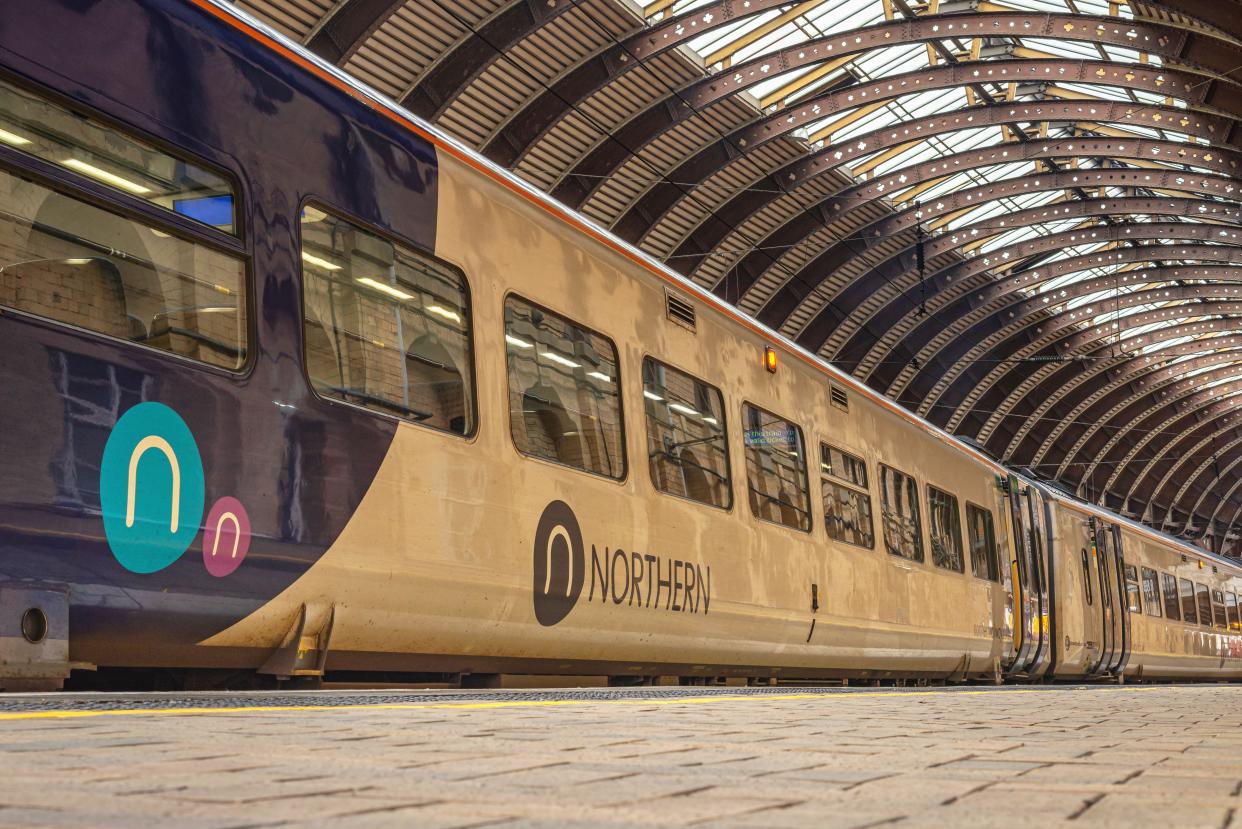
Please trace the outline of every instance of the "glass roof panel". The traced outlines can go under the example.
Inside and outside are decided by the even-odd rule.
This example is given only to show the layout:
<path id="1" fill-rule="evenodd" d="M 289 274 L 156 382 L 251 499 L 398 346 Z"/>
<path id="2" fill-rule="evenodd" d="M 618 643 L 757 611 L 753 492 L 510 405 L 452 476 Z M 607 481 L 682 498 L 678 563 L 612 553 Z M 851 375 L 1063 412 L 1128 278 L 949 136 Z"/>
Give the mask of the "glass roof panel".
<path id="1" fill-rule="evenodd" d="M 1069 310 L 1086 309 L 1126 293 L 1163 284 L 1149 282 L 1136 272 L 1148 266 L 1176 264 L 1160 258 L 1160 248 L 1177 240 L 1091 240 L 1093 223 L 1197 223 L 1193 215 L 1048 216 L 1044 221 L 1009 224 L 1006 217 L 1020 210 L 1090 199 L 1162 196 L 1219 199 L 1190 192 L 1154 191 L 1159 174 L 1172 169 L 1191 175 L 1217 175 L 1213 169 L 1185 165 L 1161 153 L 1145 159 L 1074 157 L 1071 141 L 1036 163 L 1018 145 L 1023 140 L 1097 135 L 1206 145 L 1205 139 L 1129 121 L 1042 122 L 1036 119 L 1012 125 L 970 123 L 958 131 L 916 139 L 903 146 L 866 148 L 838 169 L 857 178 L 900 177 L 884 196 L 898 209 L 945 199 L 953 194 L 1020 177 L 1065 170 L 1144 169 L 1137 186 L 1092 186 L 1089 175 L 1069 189 L 1028 191 L 972 203 L 954 214 L 938 215 L 924 226 L 931 235 L 961 234 L 962 255 L 982 258 L 998 277 L 1096 252 L 1141 247 L 1146 255 L 1138 262 L 1105 261 L 1027 285 L 1026 292 Z M 774 112 L 849 78 L 861 83 L 958 62 L 1014 58 L 1109 61 L 1160 67 L 1162 59 L 1126 46 L 1006 34 L 981 40 L 956 35 L 933 43 L 899 43 L 849 57 L 832 71 L 820 72 L 814 66 L 770 74 L 746 92 Z M 1186 108 L 1186 102 L 1160 92 L 1067 80 L 1056 73 L 1038 83 L 1015 84 L 982 78 L 972 86 L 919 89 L 895 99 L 873 103 L 860 94 L 857 106 L 829 113 L 792 133 L 813 153 L 858 140 L 869 133 L 952 112 L 966 111 L 989 101 L 1034 104 L 1044 101 L 1084 99 Z M 720 72 L 783 48 L 927 11 L 925 4 L 900 4 L 887 0 L 804 0 L 757 14 L 695 38 L 688 44 Z M 1133 19 L 1129 4 L 1113 0 L 996 0 L 978 5 L 978 11 L 1068 12 Z M 911 166 L 1003 143 L 1004 162 L 971 168 L 950 168 L 942 178 L 923 181 L 905 175 Z M 1011 247 L 1021 242 L 1078 229 L 1085 231 L 1081 241 L 1036 256 L 1037 266 L 1020 260 Z M 700 7 L 709 0 L 639 0 L 661 18 Z M 1069 298 L 1067 286 L 1118 273 L 1116 287 Z M 1180 323 L 1171 310 L 1169 319 L 1121 331 L 1123 337 Z M 1126 315 L 1151 311 L 1155 306 L 1126 310 Z"/>

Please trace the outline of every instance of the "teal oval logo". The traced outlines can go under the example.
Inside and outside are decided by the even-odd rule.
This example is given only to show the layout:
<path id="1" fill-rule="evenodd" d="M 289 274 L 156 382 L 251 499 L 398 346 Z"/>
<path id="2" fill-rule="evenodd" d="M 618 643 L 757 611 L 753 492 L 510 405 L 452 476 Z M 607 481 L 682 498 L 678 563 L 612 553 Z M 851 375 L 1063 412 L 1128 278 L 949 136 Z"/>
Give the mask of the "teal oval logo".
<path id="1" fill-rule="evenodd" d="M 105 445 L 100 472 L 100 495 L 105 534 L 113 554 L 121 565 L 134 573 L 151 573 L 169 566 L 186 551 L 197 534 L 204 507 L 204 473 L 200 454 L 190 429 L 175 411 L 162 403 L 145 402 L 132 407 L 118 420 Z"/>

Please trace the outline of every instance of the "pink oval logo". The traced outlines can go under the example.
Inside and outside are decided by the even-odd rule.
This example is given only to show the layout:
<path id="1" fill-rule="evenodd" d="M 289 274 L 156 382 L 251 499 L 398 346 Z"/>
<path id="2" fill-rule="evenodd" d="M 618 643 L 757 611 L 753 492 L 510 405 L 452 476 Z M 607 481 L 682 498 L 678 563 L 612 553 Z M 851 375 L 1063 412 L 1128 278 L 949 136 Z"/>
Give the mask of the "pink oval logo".
<path id="1" fill-rule="evenodd" d="M 238 500 L 230 496 L 224 496 L 214 503 L 207 517 L 203 539 L 203 560 L 208 572 L 215 577 L 224 577 L 235 571 L 241 564 L 247 554 L 251 536 L 251 528 L 247 512 Z"/>

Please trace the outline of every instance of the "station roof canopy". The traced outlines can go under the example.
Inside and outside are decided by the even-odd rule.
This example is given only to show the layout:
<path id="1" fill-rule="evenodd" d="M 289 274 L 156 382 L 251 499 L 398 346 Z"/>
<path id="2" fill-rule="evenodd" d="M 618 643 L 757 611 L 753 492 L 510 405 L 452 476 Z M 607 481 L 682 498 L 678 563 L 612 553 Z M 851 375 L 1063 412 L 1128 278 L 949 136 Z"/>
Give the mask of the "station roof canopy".
<path id="1" fill-rule="evenodd" d="M 1237 0 L 645 0 L 235 0 L 236 4 L 738 306 L 938 425 L 1085 498 L 1218 550 L 1236 553 L 1242 512 L 1242 265 L 1238 265 L 1242 95 L 1242 3 Z"/>

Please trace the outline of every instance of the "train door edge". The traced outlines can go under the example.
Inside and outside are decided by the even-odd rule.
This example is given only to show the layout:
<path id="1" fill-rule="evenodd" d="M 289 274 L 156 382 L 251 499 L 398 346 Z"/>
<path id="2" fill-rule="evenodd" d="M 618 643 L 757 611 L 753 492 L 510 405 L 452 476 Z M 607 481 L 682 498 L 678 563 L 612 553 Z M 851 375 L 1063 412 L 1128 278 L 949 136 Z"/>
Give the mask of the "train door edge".
<path id="1" fill-rule="evenodd" d="M 1114 666 L 1110 666 L 1112 674 L 1121 682 L 1130 658 L 1132 647 L 1131 613 L 1129 605 L 1129 597 L 1125 573 L 1125 560 L 1123 538 L 1120 525 L 1114 523 L 1110 527 L 1113 542 L 1112 546 L 1115 563 L 1115 579 L 1117 583 L 1120 644 Z"/>

